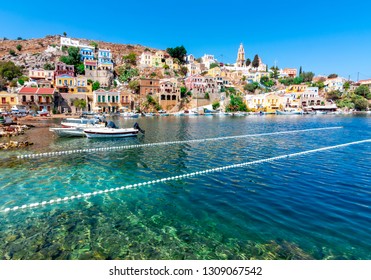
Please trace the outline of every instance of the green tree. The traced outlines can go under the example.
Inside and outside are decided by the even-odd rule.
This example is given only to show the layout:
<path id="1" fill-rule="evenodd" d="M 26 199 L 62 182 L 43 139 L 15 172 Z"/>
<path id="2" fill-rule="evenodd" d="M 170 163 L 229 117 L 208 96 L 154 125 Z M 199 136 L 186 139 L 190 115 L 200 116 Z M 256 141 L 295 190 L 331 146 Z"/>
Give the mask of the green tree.
<path id="1" fill-rule="evenodd" d="M 254 57 L 253 61 L 252 62 L 252 67 L 256 68 L 259 67 L 259 61 L 260 63 L 259 56 L 256 54 Z"/>
<path id="2" fill-rule="evenodd" d="M 324 82 L 320 81 L 319 81 L 315 83 L 311 83 L 313 84 L 310 86 L 314 87 L 318 87 L 320 90 L 324 88 L 325 87 Z"/>
<path id="3" fill-rule="evenodd" d="M 247 68 L 251 63 L 251 61 L 248 57 L 246 60 L 246 64 Z"/>
<path id="4" fill-rule="evenodd" d="M 300 76 L 303 80 L 303 82 L 310 82 L 312 81 L 315 74 L 312 72 L 303 72 Z"/>
<path id="5" fill-rule="evenodd" d="M 366 85 L 361 85 L 353 92 L 357 95 L 364 97 L 366 97 L 370 94 L 370 90 L 368 86 Z"/>
<path id="6" fill-rule="evenodd" d="M 166 50 L 171 57 L 179 59 L 180 63 L 181 64 L 182 64 L 186 61 L 184 59 L 187 54 L 187 52 L 184 46 L 182 45 L 183 46 L 178 46 L 174 48 L 167 48 Z"/>
<path id="7" fill-rule="evenodd" d="M 85 99 L 80 99 L 76 98 L 73 102 L 73 107 L 74 105 L 77 109 L 81 109 L 86 108 L 86 106 L 87 104 Z"/>
<path id="8" fill-rule="evenodd" d="M 0 61 L 0 77 L 8 81 L 10 81 L 21 76 L 22 74 L 21 68 L 15 65 L 13 62 L 9 61 Z"/>
<path id="9" fill-rule="evenodd" d="M 217 63 L 211 63 L 210 65 L 210 69 L 217 67 L 219 67 L 219 64 Z"/>
<path id="10" fill-rule="evenodd" d="M 209 99 L 210 97 L 208 92 L 207 91 L 204 95 L 205 100 L 206 99 Z"/>
<path id="11" fill-rule="evenodd" d="M 246 105 L 243 101 L 242 97 L 232 94 L 231 93 L 230 99 L 230 103 L 227 105 L 226 110 L 230 112 L 243 111 L 248 111 L 248 109 Z"/>
<path id="12" fill-rule="evenodd" d="M 302 76 L 297 77 L 293 78 L 292 83 L 292 84 L 297 85 L 301 84 L 302 82 L 303 84 L 303 80 L 304 81 Z"/>
<path id="13" fill-rule="evenodd" d="M 20 44 L 19 43 L 16 47 L 17 50 L 20 51 L 22 50 L 22 45 Z"/>
<path id="14" fill-rule="evenodd" d="M 329 75 L 328 76 L 329 79 L 333 78 L 337 78 L 338 76 L 338 75 L 334 73 Z"/>
<path id="15" fill-rule="evenodd" d="M 120 82 L 128 82 L 132 80 L 135 77 L 139 76 L 139 72 L 136 68 L 132 68 L 128 65 L 126 65 L 119 67 L 118 70 L 117 70 L 119 78 L 118 76 Z"/>
<path id="16" fill-rule="evenodd" d="M 16 52 L 12 49 L 10 49 L 9 52 L 10 55 L 15 56 L 16 54 Z"/>
<path id="17" fill-rule="evenodd" d="M 300 66 L 299 72 L 299 76 L 303 75 L 302 74 L 302 66 Z"/>
<path id="18" fill-rule="evenodd" d="M 81 61 L 81 56 L 80 51 L 78 47 L 68 47 L 67 52 L 68 52 L 68 56 L 62 56 L 60 57 L 60 61 L 65 63 L 68 65 L 74 65 L 75 71 L 79 74 L 84 74 L 85 70 L 84 65 Z"/>
<path id="19" fill-rule="evenodd" d="M 219 101 L 215 101 L 212 103 L 212 107 L 214 111 L 215 110 L 219 108 L 220 106 L 220 102 Z"/>
<path id="20" fill-rule="evenodd" d="M 345 108 L 354 109 L 355 107 L 355 105 L 354 104 L 350 98 L 346 97 L 347 98 L 340 99 L 336 101 L 336 105 L 340 108 Z"/>
<path id="21" fill-rule="evenodd" d="M 135 53 L 131 52 L 132 53 L 127 54 L 129 55 L 123 56 L 123 60 L 124 62 L 132 65 L 136 65 L 137 57 Z"/>
<path id="22" fill-rule="evenodd" d="M 23 40 L 23 38 L 21 37 L 17 37 L 17 40 Z"/>
<path id="23" fill-rule="evenodd" d="M 253 83 L 249 83 L 244 86 L 244 90 L 254 93 L 257 88 L 259 88 L 259 84 L 255 82 Z"/>
<path id="24" fill-rule="evenodd" d="M 270 80 L 267 76 L 263 76 L 262 78 L 261 76 L 260 83 L 269 88 L 270 87 L 274 86 L 275 82 L 274 84 L 274 81 Z"/>
<path id="25" fill-rule="evenodd" d="M 140 86 L 138 81 L 136 80 L 132 80 L 134 81 L 130 81 L 128 85 L 131 90 L 133 90 L 136 94 L 139 93 Z"/>
<path id="26" fill-rule="evenodd" d="M 186 95 L 187 91 L 186 87 L 182 87 L 180 88 L 181 98 L 184 98 Z"/>
<path id="27" fill-rule="evenodd" d="M 76 68 L 76 70 L 75 70 L 77 74 L 84 75 L 85 73 L 85 67 L 83 63 L 79 63 Z"/>
<path id="28" fill-rule="evenodd" d="M 344 90 L 348 91 L 350 88 L 350 82 L 348 81 L 346 82 L 345 82 L 343 86 Z"/>
<path id="29" fill-rule="evenodd" d="M 271 74 L 271 78 L 276 79 L 280 78 L 279 77 L 279 73 L 278 70 L 279 70 L 277 66 L 274 66 L 270 68 L 272 70 Z"/>
<path id="30" fill-rule="evenodd" d="M 19 77 L 18 82 L 22 87 L 24 85 L 25 81 L 21 78 L 20 79 Z"/>
<path id="31" fill-rule="evenodd" d="M 63 36 L 66 37 L 67 37 L 67 33 L 65 32 L 63 32 Z"/>
<path id="32" fill-rule="evenodd" d="M 17 80 L 12 80 L 9 85 L 11 87 L 17 87 Z"/>
<path id="33" fill-rule="evenodd" d="M 94 91 L 100 88 L 100 83 L 97 81 L 96 81 L 92 83 L 92 90 Z"/>
<path id="34" fill-rule="evenodd" d="M 359 98 L 355 98 L 353 102 L 354 102 L 354 106 L 356 110 L 364 111 L 365 110 L 368 108 L 368 102 L 366 98 L 362 97 L 357 97 Z"/>
<path id="35" fill-rule="evenodd" d="M 338 90 L 334 90 L 336 91 L 331 91 L 326 94 L 326 99 L 336 101 L 340 99 L 341 99 L 342 95 L 342 94 L 343 93 Z"/>
<path id="36" fill-rule="evenodd" d="M 44 63 L 43 69 L 46 70 L 54 70 L 55 68 L 54 64 L 46 63 L 45 65 Z"/>

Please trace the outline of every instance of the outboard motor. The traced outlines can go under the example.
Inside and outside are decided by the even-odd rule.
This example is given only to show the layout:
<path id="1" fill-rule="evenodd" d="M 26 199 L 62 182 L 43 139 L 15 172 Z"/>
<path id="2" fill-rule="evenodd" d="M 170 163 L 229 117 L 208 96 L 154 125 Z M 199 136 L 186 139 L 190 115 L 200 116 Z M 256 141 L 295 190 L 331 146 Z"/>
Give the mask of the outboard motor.
<path id="1" fill-rule="evenodd" d="M 110 121 L 108 121 L 106 127 L 111 128 L 117 129 L 118 128 L 115 124 L 114 122 Z"/>
<path id="2" fill-rule="evenodd" d="M 138 129 L 142 134 L 145 134 L 145 130 L 141 129 L 138 123 L 135 123 L 134 125 L 134 129 Z"/>

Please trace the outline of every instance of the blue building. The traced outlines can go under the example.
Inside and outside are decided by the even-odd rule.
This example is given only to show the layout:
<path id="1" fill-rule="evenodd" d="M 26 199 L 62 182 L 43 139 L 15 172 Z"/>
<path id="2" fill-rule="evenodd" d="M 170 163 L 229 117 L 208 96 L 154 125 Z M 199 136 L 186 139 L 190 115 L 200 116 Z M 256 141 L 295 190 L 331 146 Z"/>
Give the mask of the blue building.
<path id="1" fill-rule="evenodd" d="M 89 60 L 94 60 L 94 50 L 89 48 L 81 48 L 80 51 L 81 59 L 82 61 Z"/>
<path id="2" fill-rule="evenodd" d="M 113 70 L 112 54 L 110 50 L 100 49 L 99 48 L 98 55 L 98 69 Z"/>

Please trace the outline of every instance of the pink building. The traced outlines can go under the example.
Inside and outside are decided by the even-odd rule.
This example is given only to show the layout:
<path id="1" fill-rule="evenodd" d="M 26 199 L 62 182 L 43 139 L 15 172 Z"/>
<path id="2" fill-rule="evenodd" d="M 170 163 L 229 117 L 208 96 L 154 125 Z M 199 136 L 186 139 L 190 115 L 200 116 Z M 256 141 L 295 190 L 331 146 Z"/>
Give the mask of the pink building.
<path id="1" fill-rule="evenodd" d="M 283 68 L 283 73 L 288 75 L 290 77 L 296 77 L 297 75 L 297 69 L 293 68 L 285 68 L 284 70 Z"/>

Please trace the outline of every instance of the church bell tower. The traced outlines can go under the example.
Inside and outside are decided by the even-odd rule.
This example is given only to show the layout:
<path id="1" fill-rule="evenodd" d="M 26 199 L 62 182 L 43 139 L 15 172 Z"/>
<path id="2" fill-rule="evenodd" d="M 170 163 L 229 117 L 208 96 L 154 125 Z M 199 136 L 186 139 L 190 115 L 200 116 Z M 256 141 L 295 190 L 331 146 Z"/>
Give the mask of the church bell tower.
<path id="1" fill-rule="evenodd" d="M 245 64 L 245 54 L 243 44 L 241 43 L 238 51 L 236 63 L 237 67 L 243 67 Z"/>

